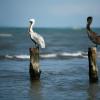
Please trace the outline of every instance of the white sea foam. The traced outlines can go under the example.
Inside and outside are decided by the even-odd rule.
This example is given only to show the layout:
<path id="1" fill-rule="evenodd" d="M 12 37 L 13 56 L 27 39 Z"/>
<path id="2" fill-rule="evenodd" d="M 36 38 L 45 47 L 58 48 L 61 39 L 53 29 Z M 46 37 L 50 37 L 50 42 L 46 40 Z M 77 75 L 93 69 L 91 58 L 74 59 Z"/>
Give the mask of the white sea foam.
<path id="1" fill-rule="evenodd" d="M 73 53 L 64 52 L 59 54 L 62 56 L 68 56 L 73 57 L 82 56 L 82 52 L 79 52 Z"/>
<path id="2" fill-rule="evenodd" d="M 0 33 L 0 37 L 12 37 L 12 34 L 4 33 Z"/>
<path id="3" fill-rule="evenodd" d="M 5 55 L 4 58 L 11 59 L 29 59 L 31 57 L 28 55 Z"/>
<path id="4" fill-rule="evenodd" d="M 29 59 L 31 57 L 28 55 L 16 55 L 15 58 L 20 59 Z"/>
<path id="5" fill-rule="evenodd" d="M 7 55 L 6 54 L 5 58 L 12 59 L 13 59 L 13 56 Z"/>
<path id="6" fill-rule="evenodd" d="M 47 57 L 47 59 L 52 58 L 59 58 L 57 59 L 66 58 L 79 58 L 77 57 L 87 58 L 88 57 L 86 52 L 79 52 L 81 51 L 74 53 L 63 52 L 61 53 L 50 53 L 44 54 L 40 54 L 40 58 L 46 59 Z M 24 60 L 25 59 L 29 59 L 30 57 L 31 56 L 24 54 L 26 55 L 22 54 L 20 55 L 8 55 L 4 56 L 4 58 L 11 59 L 20 59 Z M 100 56 L 99 54 L 98 57 Z"/>
<path id="7" fill-rule="evenodd" d="M 43 58 L 53 58 L 57 57 L 57 54 L 52 53 L 50 54 L 41 54 L 40 57 Z"/>

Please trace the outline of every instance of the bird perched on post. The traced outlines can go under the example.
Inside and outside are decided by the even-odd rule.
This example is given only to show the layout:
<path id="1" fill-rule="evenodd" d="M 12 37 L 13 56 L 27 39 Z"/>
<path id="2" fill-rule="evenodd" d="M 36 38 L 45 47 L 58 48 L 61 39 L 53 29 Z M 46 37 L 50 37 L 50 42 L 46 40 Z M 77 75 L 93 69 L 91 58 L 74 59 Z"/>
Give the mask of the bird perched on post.
<path id="1" fill-rule="evenodd" d="M 43 37 L 37 33 L 33 31 L 33 28 L 32 30 L 34 23 L 35 25 L 35 20 L 34 19 L 30 19 L 29 22 L 30 23 L 28 32 L 32 41 L 35 43 L 35 47 L 38 47 L 38 49 L 40 45 L 41 48 L 45 48 L 45 42 Z"/>
<path id="2" fill-rule="evenodd" d="M 87 19 L 87 25 L 86 29 L 87 29 L 88 36 L 93 43 L 96 44 L 96 48 L 98 44 L 99 46 L 100 44 L 100 36 L 97 36 L 97 33 L 93 32 L 91 28 L 90 27 L 91 24 L 93 19 L 90 15 Z"/>

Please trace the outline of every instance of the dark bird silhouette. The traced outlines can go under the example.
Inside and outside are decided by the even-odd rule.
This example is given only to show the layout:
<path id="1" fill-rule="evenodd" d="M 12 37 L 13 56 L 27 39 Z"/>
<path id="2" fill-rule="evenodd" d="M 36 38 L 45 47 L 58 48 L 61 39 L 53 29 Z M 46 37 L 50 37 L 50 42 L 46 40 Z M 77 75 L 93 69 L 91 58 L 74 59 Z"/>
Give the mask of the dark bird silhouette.
<path id="1" fill-rule="evenodd" d="M 90 15 L 87 19 L 87 28 L 86 26 L 88 36 L 93 43 L 96 44 L 96 48 L 98 44 L 99 46 L 100 44 L 100 36 L 97 35 L 97 33 L 93 32 L 91 28 L 90 27 L 91 24 L 93 19 Z"/>

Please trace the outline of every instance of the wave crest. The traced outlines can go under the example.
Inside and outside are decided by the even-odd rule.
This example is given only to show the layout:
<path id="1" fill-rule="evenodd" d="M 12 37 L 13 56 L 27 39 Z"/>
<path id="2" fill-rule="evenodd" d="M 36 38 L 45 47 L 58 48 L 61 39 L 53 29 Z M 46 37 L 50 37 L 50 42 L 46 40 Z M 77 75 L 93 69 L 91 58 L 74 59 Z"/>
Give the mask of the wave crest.
<path id="1" fill-rule="evenodd" d="M 0 33 L 0 37 L 12 37 L 12 34 L 4 33 Z"/>
<path id="2" fill-rule="evenodd" d="M 61 53 L 52 53 L 40 54 L 40 58 L 43 59 L 65 59 L 78 58 L 87 58 L 87 53 L 85 52 L 81 52 L 71 53 L 67 52 L 63 52 Z M 0 59 L 5 59 L 18 60 L 26 60 L 30 59 L 30 56 L 28 55 L 3 55 L 5 56 L 0 56 Z"/>

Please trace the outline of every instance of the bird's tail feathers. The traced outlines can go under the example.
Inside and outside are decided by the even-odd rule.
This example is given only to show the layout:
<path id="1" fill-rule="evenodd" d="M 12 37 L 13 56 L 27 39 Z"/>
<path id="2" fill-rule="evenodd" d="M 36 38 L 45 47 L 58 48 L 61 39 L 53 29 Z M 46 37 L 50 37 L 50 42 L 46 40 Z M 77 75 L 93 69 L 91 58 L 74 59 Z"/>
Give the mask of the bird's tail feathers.
<path id="1" fill-rule="evenodd" d="M 43 44 L 42 43 L 41 48 L 45 48 L 45 44 Z"/>

